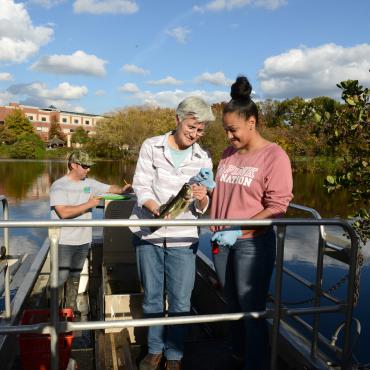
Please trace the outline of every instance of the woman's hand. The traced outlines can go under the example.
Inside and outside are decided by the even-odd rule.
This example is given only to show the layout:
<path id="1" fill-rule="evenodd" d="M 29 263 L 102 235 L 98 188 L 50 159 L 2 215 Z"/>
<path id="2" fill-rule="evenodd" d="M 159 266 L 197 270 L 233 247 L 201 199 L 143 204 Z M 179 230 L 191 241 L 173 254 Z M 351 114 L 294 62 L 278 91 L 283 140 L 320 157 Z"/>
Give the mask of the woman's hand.
<path id="1" fill-rule="evenodd" d="M 218 245 L 225 246 L 233 246 L 239 237 L 241 237 L 243 234 L 240 228 L 233 228 L 231 229 L 225 229 L 221 231 L 218 231 L 214 233 L 211 239 L 212 242 L 216 242 Z"/>
<path id="2" fill-rule="evenodd" d="M 151 199 L 149 199 L 142 205 L 146 208 L 154 215 L 157 216 L 159 215 L 159 206 L 157 202 Z"/>
<path id="3" fill-rule="evenodd" d="M 193 196 L 196 200 L 200 201 L 204 200 L 204 199 L 207 195 L 207 189 L 205 186 L 196 184 L 191 184 Z"/>

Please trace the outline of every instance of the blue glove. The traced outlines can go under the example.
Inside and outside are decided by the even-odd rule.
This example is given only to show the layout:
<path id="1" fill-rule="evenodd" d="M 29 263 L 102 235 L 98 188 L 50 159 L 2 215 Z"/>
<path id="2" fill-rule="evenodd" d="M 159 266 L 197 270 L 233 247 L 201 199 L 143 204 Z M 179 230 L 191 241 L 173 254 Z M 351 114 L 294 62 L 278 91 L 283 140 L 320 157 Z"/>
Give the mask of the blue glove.
<path id="1" fill-rule="evenodd" d="M 233 246 L 238 238 L 242 236 L 242 232 L 240 228 L 234 228 L 230 229 L 227 229 L 220 231 L 215 232 L 212 237 L 211 240 L 221 246 Z"/>
<path id="2" fill-rule="evenodd" d="M 197 183 L 201 185 L 205 186 L 210 189 L 213 189 L 216 185 L 213 179 L 213 174 L 212 169 L 208 168 L 201 168 L 201 169 L 197 175 L 192 177 L 189 181 L 191 183 Z"/>

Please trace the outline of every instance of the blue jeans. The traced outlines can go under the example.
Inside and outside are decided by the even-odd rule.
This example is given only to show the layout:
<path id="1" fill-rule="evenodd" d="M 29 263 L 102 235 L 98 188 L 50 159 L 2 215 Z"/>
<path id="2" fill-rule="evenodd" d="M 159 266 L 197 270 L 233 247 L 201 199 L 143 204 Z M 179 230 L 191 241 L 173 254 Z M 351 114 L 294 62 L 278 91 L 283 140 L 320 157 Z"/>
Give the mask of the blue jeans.
<path id="1" fill-rule="evenodd" d="M 168 302 L 168 315 L 172 316 L 189 314 L 191 305 L 190 301 L 195 279 L 195 261 L 198 243 L 188 247 L 162 248 L 140 239 L 135 236 L 133 241 L 136 248 L 136 253 L 138 272 L 144 292 L 143 311 L 145 317 L 164 317 L 164 295 L 167 294 Z M 172 326 L 150 326 L 148 332 L 148 352 L 152 354 L 158 354 L 163 352 L 168 360 L 181 360 L 183 353 L 184 342 L 186 331 L 186 325 L 174 325 Z"/>
<path id="2" fill-rule="evenodd" d="M 261 311 L 265 309 L 268 291 L 276 254 L 276 239 L 274 230 L 270 230 L 261 235 L 250 239 L 240 239 L 231 247 L 219 246 L 219 253 L 214 256 L 214 262 L 217 274 L 224 291 L 228 306 L 229 312 Z M 244 319 L 244 331 L 239 322 L 232 322 L 231 327 L 232 343 L 234 353 L 238 355 L 244 354 L 245 364 L 245 370 L 258 370 L 267 368 L 268 358 L 268 329 L 265 319 Z"/>
<path id="3" fill-rule="evenodd" d="M 59 244 L 58 249 L 59 264 L 59 268 L 58 285 L 62 287 L 67 280 L 69 276 L 74 277 L 79 277 L 81 272 L 83 268 L 84 263 L 89 251 L 90 243 L 79 245 L 67 245 Z"/>

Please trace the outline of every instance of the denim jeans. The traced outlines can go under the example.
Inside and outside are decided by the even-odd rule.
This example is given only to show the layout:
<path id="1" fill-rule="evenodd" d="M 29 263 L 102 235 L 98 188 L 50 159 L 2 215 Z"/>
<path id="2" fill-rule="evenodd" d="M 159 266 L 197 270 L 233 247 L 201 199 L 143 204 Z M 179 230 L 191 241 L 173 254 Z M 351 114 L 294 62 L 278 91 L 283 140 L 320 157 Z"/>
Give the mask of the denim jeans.
<path id="1" fill-rule="evenodd" d="M 59 269 L 58 284 L 61 288 L 67 280 L 69 276 L 74 277 L 79 277 L 81 272 L 83 268 L 84 263 L 89 251 L 90 243 L 79 245 L 67 245 L 59 244 L 58 249 L 59 265 Z"/>
<path id="2" fill-rule="evenodd" d="M 167 294 L 168 302 L 168 315 L 172 316 L 189 314 L 190 310 L 190 301 L 195 279 L 195 261 L 197 249 L 197 244 L 187 247 L 165 248 L 159 247 L 139 239 L 135 235 L 134 242 L 136 249 L 136 254 L 138 271 L 140 279 L 144 292 L 143 311 L 145 317 L 164 317 L 164 295 Z M 148 332 L 148 352 L 152 354 L 158 354 L 163 352 L 168 360 L 180 360 L 183 355 L 184 342 L 186 331 L 186 325 L 175 325 L 173 326 L 150 326 Z"/>
<path id="3" fill-rule="evenodd" d="M 274 230 L 269 231 L 252 239 L 240 239 L 231 247 L 219 246 L 219 253 L 214 255 L 214 262 L 217 274 L 224 291 L 228 306 L 229 312 L 261 311 L 265 309 L 268 291 L 276 254 L 276 239 Z M 258 370 L 267 368 L 268 358 L 268 329 L 265 319 L 244 319 L 244 330 L 241 330 L 242 326 L 237 321 L 231 324 L 231 338 L 234 354 L 243 355 L 245 361 L 245 370 Z"/>

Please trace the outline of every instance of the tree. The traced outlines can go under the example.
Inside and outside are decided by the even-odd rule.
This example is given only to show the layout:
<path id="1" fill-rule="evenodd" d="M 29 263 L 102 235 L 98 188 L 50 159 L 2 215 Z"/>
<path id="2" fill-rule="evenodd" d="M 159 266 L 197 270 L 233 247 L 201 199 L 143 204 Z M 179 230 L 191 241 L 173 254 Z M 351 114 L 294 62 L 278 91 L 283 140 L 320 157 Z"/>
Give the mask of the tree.
<path id="1" fill-rule="evenodd" d="M 3 135 L 7 139 L 3 140 L 9 144 L 14 142 L 20 135 L 25 134 L 33 134 L 34 130 L 32 125 L 28 119 L 20 109 L 14 109 L 11 113 L 7 115 L 4 121 Z"/>
<path id="2" fill-rule="evenodd" d="M 86 144 L 89 140 L 88 131 L 83 129 L 82 127 L 78 127 L 72 135 L 71 142 L 72 140 L 72 143 Z"/>
<path id="3" fill-rule="evenodd" d="M 174 128 L 175 126 L 175 113 L 173 109 L 135 107 L 124 109 L 112 114 L 99 122 L 96 128 L 96 132 L 89 146 L 92 152 L 98 157 L 112 158 L 119 159 L 125 157 L 131 157 L 137 153 L 142 143 L 146 138 L 162 134 Z M 129 149 L 125 149 L 128 145 Z"/>
<path id="4" fill-rule="evenodd" d="M 340 168 L 326 178 L 326 186 L 329 192 L 345 189 L 351 193 L 353 204 L 358 205 L 359 210 L 355 215 L 351 215 L 355 218 L 354 226 L 361 240 L 365 243 L 370 235 L 369 213 L 370 177 L 370 168 L 369 159 L 370 157 L 369 146 L 370 139 L 369 134 L 369 89 L 361 86 L 357 80 L 348 80 L 340 82 L 337 86 L 342 90 L 342 98 L 346 104 L 342 105 L 331 114 L 327 112 L 321 117 L 323 128 L 328 138 L 328 142 L 332 147 L 335 153 L 342 158 L 343 162 Z"/>
<path id="5" fill-rule="evenodd" d="M 55 136 L 61 140 L 66 141 L 65 135 L 62 131 L 61 127 L 56 116 L 57 115 L 52 115 L 51 117 L 49 133 L 48 136 L 49 140 L 55 137 Z"/>
<path id="6" fill-rule="evenodd" d="M 16 142 L 11 146 L 9 151 L 11 158 L 22 159 L 40 159 L 44 158 L 45 153 L 45 149 L 44 144 L 37 134 L 33 133 L 29 134 L 30 133 L 24 133 L 19 136 Z"/>
<path id="7" fill-rule="evenodd" d="M 259 118 L 263 119 L 264 123 L 265 123 L 266 127 L 275 127 L 282 123 L 280 122 L 279 121 L 279 117 L 277 116 L 278 108 L 280 104 L 278 101 L 274 101 L 271 99 L 266 99 L 268 100 L 258 102 L 257 104 L 260 114 L 261 112 L 261 117 Z"/>
<path id="8" fill-rule="evenodd" d="M 307 108 L 307 104 L 303 98 L 299 97 L 295 97 L 290 99 L 287 99 L 279 103 L 274 113 L 274 126 L 279 125 L 287 125 L 291 127 L 299 125 L 304 125 L 307 121 L 307 116 L 308 112 Z"/>

